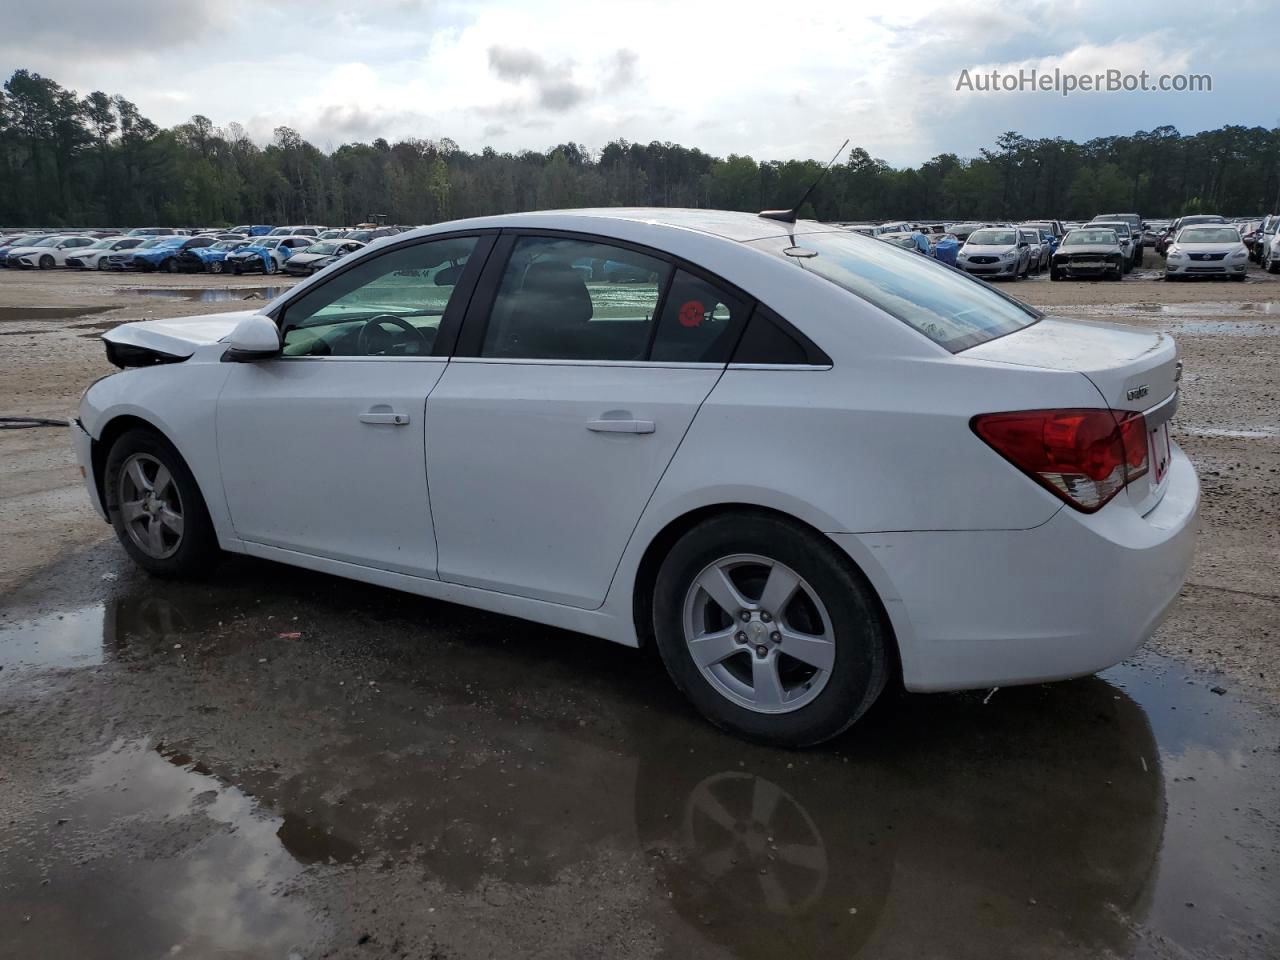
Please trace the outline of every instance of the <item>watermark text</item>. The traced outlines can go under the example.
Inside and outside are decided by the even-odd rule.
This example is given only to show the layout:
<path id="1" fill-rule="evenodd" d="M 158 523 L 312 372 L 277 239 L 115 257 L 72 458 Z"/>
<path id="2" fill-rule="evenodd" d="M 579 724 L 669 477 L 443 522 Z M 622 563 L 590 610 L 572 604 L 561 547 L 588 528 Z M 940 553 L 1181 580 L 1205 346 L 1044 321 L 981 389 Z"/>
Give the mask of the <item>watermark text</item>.
<path id="1" fill-rule="evenodd" d="M 1065 98 L 1079 92 L 1212 92 L 1213 80 L 1210 74 L 1153 74 L 1144 70 L 1135 73 L 1112 69 L 1096 73 L 1074 73 L 1055 68 L 1051 71 L 1041 71 L 1034 67 L 1010 71 L 993 70 L 973 72 L 962 68 L 954 90 L 973 92 L 1037 92 L 1058 93 Z"/>

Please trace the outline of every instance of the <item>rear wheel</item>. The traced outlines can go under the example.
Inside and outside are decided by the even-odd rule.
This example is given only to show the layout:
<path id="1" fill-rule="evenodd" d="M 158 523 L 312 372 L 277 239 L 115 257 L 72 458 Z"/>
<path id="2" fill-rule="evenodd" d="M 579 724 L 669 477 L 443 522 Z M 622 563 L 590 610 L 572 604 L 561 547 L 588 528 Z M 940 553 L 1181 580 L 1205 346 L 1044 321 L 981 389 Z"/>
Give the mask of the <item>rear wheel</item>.
<path id="1" fill-rule="evenodd" d="M 707 719 L 726 730 L 766 743 L 794 747 L 812 745 L 841 733 L 869 708 L 884 687 L 889 674 L 888 631 L 871 587 L 832 542 L 785 520 L 764 514 L 736 513 L 713 518 L 694 527 L 673 546 L 657 575 L 653 613 L 658 649 L 672 679 Z"/>
<path id="2" fill-rule="evenodd" d="M 216 536 L 204 501 L 193 475 L 175 448 L 156 432 L 137 428 L 122 435 L 111 448 L 106 462 L 105 485 L 108 513 L 118 539 L 134 561 L 153 575 L 164 577 L 194 576 L 207 570 L 220 556 Z"/>

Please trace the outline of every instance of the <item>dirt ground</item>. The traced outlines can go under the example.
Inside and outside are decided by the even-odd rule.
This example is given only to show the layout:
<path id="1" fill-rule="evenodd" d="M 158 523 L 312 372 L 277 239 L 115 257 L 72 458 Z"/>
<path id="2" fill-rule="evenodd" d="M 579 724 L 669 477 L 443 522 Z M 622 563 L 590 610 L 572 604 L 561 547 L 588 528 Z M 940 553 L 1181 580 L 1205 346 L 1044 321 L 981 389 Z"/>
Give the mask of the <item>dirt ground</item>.
<path id="1" fill-rule="evenodd" d="M 890 696 L 847 735 L 821 749 L 794 754 L 745 745 L 701 724 L 644 654 L 521 622 L 249 560 L 233 560 L 206 585 L 156 583 L 136 573 L 88 505 L 61 429 L 0 432 L 0 957 L 830 957 L 1276 957 L 1280 946 L 1280 548 L 1280 279 L 1251 270 L 1248 283 L 1164 283 L 1150 254 L 1145 270 L 1118 282 L 1021 281 L 1003 288 L 1048 312 L 1168 331 L 1178 339 L 1186 367 L 1174 434 L 1199 468 L 1204 496 L 1197 558 L 1181 600 L 1144 652 L 1096 678 L 983 695 Z M 68 417 L 86 385 L 111 371 L 96 336 L 119 321 L 243 309 L 288 280 L 0 271 L 0 415 Z"/>

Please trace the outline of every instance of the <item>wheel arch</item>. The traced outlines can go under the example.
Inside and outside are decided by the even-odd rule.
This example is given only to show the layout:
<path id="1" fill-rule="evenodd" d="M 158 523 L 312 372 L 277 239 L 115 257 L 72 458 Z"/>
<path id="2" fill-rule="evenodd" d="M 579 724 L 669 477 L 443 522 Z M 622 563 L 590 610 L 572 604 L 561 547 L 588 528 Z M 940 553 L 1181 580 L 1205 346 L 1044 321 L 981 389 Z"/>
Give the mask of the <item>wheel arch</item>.
<path id="1" fill-rule="evenodd" d="M 849 554 L 844 543 L 838 542 L 816 527 L 791 513 L 779 509 L 746 502 L 721 502 L 693 508 L 668 521 L 650 540 L 640 557 L 632 584 L 632 615 L 636 637 L 641 648 L 656 650 L 652 612 L 653 597 L 659 568 L 675 543 L 687 532 L 708 519 L 726 514 L 751 514 L 775 518 L 823 538 L 833 545 L 844 562 L 866 583 L 879 611 L 890 640 L 891 676 L 899 687 L 903 681 L 899 634 L 906 632 L 900 617 L 892 614 L 886 599 L 897 599 L 884 573 L 868 556 L 860 562 Z"/>

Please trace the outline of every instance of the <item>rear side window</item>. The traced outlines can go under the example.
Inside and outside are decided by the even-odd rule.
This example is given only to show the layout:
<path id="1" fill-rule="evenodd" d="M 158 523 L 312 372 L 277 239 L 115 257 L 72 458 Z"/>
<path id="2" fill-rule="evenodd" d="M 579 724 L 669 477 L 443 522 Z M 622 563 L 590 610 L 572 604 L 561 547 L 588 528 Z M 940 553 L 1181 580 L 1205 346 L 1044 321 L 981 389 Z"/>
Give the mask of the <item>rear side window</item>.
<path id="1" fill-rule="evenodd" d="M 665 262 L 638 252 L 593 241 L 551 237 L 522 237 L 516 242 L 502 276 L 485 333 L 481 356 L 496 358 L 637 361 L 645 359 L 653 331 L 654 317 L 670 268 Z"/>
<path id="2" fill-rule="evenodd" d="M 732 357 L 732 363 L 739 364 L 798 365 L 830 365 L 830 358 L 772 310 L 759 303 L 752 313 L 745 330 Z"/>
<path id="3" fill-rule="evenodd" d="M 777 238 L 755 241 L 755 245 L 846 290 L 900 320 L 949 351 L 957 352 L 1037 323 L 1041 314 L 976 279 L 931 259 L 873 239 L 842 231 L 802 236 L 799 255 L 792 239 Z"/>
<path id="4" fill-rule="evenodd" d="M 678 269 L 673 278 L 658 325 L 650 358 L 653 362 L 727 362 L 745 318 L 746 306 L 742 301 L 709 282 Z"/>

